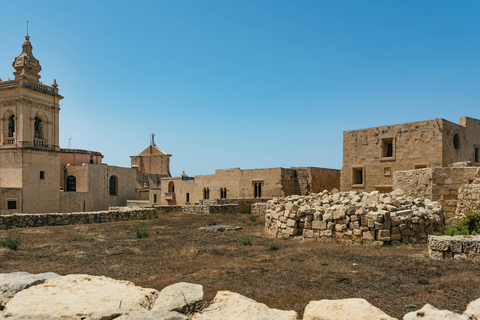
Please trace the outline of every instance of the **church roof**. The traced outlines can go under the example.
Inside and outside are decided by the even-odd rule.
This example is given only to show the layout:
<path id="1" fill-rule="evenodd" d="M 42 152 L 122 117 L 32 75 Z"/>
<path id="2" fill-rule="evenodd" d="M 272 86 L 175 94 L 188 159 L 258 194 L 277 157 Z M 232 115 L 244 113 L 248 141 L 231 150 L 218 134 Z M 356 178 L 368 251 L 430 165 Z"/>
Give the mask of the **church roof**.
<path id="1" fill-rule="evenodd" d="M 148 147 L 138 155 L 141 156 L 147 156 L 164 155 L 168 155 L 168 154 L 156 146 L 155 143 L 152 142 L 149 147 Z"/>

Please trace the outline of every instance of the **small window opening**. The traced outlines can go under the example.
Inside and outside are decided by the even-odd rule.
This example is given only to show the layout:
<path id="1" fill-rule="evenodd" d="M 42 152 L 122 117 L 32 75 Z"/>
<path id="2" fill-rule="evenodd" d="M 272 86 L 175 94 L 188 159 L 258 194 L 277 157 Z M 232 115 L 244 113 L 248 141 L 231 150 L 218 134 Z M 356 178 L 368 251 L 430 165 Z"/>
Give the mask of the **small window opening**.
<path id="1" fill-rule="evenodd" d="M 221 188 L 220 191 L 220 198 L 223 199 L 227 198 L 227 189 L 225 188 Z"/>
<path id="2" fill-rule="evenodd" d="M 382 157 L 393 157 L 393 138 L 384 138 L 386 139 L 382 139 Z"/>
<path id="3" fill-rule="evenodd" d="M 13 209 L 17 209 L 17 201 L 15 200 L 8 200 L 7 203 L 7 209 L 11 210 Z"/>
<path id="4" fill-rule="evenodd" d="M 117 195 L 118 193 L 117 179 L 116 176 L 111 176 L 109 180 L 109 194 L 112 195 Z"/>
<path id="5" fill-rule="evenodd" d="M 186 202 L 189 203 L 190 202 L 190 198 L 189 193 L 186 193 Z"/>
<path id="6" fill-rule="evenodd" d="M 427 168 L 427 165 L 415 165 L 415 169 L 422 169 Z"/>
<path id="7" fill-rule="evenodd" d="M 453 137 L 453 141 L 454 147 L 457 151 L 458 150 L 460 149 L 460 142 L 461 142 L 459 133 L 457 132 L 456 131 Z"/>
<path id="8" fill-rule="evenodd" d="M 71 175 L 67 177 L 67 181 L 66 190 L 68 192 L 76 192 L 76 177 Z"/>
<path id="9" fill-rule="evenodd" d="M 204 199 L 209 199 L 209 188 L 204 188 Z"/>
<path id="10" fill-rule="evenodd" d="M 90 164 L 93 164 L 94 162 L 93 155 L 90 155 Z"/>
<path id="11" fill-rule="evenodd" d="M 474 156 L 474 161 L 476 162 L 480 162 L 480 148 L 476 147 L 475 149 Z"/>
<path id="12" fill-rule="evenodd" d="M 262 194 L 262 189 L 261 189 L 262 184 L 260 183 L 254 183 L 254 198 L 260 198 L 262 197 L 261 192 Z"/>
<path id="13" fill-rule="evenodd" d="M 40 179 L 45 179 L 45 172 L 44 171 L 40 171 Z"/>
<path id="14" fill-rule="evenodd" d="M 154 203 L 157 203 L 157 194 L 154 194 Z"/>
<path id="15" fill-rule="evenodd" d="M 353 168 L 353 174 L 352 176 L 353 180 L 353 184 L 363 184 L 363 168 Z"/>
<path id="16" fill-rule="evenodd" d="M 172 180 L 171 183 L 170 181 L 168 187 L 168 191 L 169 193 L 173 193 L 175 192 L 174 189 L 174 184 Z"/>

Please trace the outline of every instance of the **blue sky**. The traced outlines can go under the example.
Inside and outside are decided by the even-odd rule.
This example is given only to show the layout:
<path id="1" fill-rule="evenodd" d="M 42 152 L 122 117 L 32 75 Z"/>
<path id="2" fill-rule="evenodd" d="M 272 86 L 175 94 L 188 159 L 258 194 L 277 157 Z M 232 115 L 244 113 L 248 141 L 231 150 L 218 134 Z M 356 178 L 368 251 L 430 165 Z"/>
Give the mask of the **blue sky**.
<path id="1" fill-rule="evenodd" d="M 0 79 L 13 78 L 12 60 L 20 53 L 28 19 L 33 52 L 43 68 L 41 81 L 49 85 L 56 77 L 62 96 L 60 118 L 60 146 L 67 147 L 71 137 L 71 147 L 103 152 L 106 164 L 130 166 L 130 156 L 138 154 L 149 145 L 149 132 L 155 132 L 157 146 L 171 154 L 171 173 L 177 177 L 184 169 L 188 175 L 211 174 L 216 169 L 237 167 L 250 168 L 308 166 L 341 168 L 343 131 L 368 127 L 440 118 L 456 122 L 463 116 L 480 118 L 480 1 L 306 1 L 249 1 L 88 1 L 2 1 L 0 15 Z"/>

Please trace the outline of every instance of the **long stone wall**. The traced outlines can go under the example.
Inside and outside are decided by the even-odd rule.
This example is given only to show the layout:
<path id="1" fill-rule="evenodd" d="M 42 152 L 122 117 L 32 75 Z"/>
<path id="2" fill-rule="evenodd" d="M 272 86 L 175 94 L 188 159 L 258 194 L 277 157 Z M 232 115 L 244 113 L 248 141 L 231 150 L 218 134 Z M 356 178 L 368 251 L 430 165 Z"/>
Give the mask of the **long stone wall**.
<path id="1" fill-rule="evenodd" d="M 111 208 L 112 209 L 107 211 L 68 213 L 29 214 L 23 214 L 21 213 L 5 215 L 0 215 L 0 229 L 6 229 L 14 227 L 22 228 L 27 227 L 56 226 L 63 225 L 78 224 L 102 223 L 120 221 L 127 221 L 133 219 L 144 219 L 156 217 L 156 209 L 150 208 L 139 208 L 135 209 L 131 208 Z"/>
<path id="2" fill-rule="evenodd" d="M 431 258 L 436 259 L 455 259 L 459 260 L 464 259 L 480 259 L 480 236 L 460 236 L 429 236 L 429 253 Z"/>
<path id="3" fill-rule="evenodd" d="M 126 221 L 134 219 L 149 219 L 156 218 L 157 214 L 161 214 L 175 212 L 191 213 L 210 214 L 238 214 L 238 204 L 229 204 L 227 205 L 197 205 L 175 206 L 156 206 L 152 208 L 113 207 L 106 211 L 67 213 L 26 214 L 20 213 L 0 215 L 0 229 L 32 227 L 53 226 L 76 224 L 81 224 L 102 223 L 120 221 Z"/>
<path id="4" fill-rule="evenodd" d="M 440 203 L 405 196 L 403 190 L 396 190 L 389 194 L 383 194 L 376 191 L 370 193 L 353 191 L 332 194 L 326 191 L 308 196 L 291 196 L 286 198 L 274 199 L 268 202 L 265 214 L 265 227 L 268 233 L 277 238 L 296 236 L 300 236 L 304 238 L 325 240 L 338 239 L 353 243 L 376 244 L 426 241 L 429 234 L 436 232 L 444 232 L 444 219 Z"/>
<path id="5" fill-rule="evenodd" d="M 253 205 L 257 203 L 264 203 L 272 199 L 270 198 L 241 198 L 237 199 L 213 199 L 201 200 L 199 201 L 200 205 L 218 205 L 233 204 L 237 204 L 239 207 L 239 213 L 251 213 L 252 209 L 252 205 Z"/>

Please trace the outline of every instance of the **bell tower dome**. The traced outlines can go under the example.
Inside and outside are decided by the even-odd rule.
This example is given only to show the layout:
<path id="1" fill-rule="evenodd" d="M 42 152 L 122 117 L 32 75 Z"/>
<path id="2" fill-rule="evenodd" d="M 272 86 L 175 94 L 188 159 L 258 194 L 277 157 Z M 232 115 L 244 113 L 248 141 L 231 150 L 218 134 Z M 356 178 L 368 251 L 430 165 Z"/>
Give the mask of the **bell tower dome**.
<path id="1" fill-rule="evenodd" d="M 40 75 L 38 74 L 42 69 L 38 60 L 34 57 L 32 52 L 33 48 L 29 40 L 30 36 L 26 35 L 25 40 L 22 45 L 22 53 L 17 57 L 15 59 L 12 65 L 16 71 L 15 73 L 14 71 L 15 79 L 27 79 L 35 82 L 39 82 Z"/>

